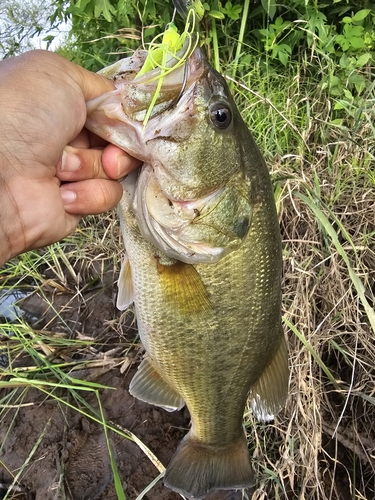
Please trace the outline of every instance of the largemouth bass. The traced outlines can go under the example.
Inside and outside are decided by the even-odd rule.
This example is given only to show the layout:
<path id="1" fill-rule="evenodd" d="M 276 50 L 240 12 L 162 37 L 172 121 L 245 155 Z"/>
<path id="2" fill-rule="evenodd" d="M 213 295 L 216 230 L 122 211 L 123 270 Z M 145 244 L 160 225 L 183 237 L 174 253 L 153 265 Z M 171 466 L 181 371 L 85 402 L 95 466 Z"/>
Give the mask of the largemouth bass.
<path id="1" fill-rule="evenodd" d="M 118 306 L 124 308 L 134 301 L 140 335 L 146 354 L 130 385 L 130 392 L 139 399 L 172 411 L 187 405 L 191 416 L 191 429 L 182 441 L 166 470 L 164 481 L 167 486 L 189 498 L 202 498 L 212 489 L 241 489 L 255 484 L 242 419 L 248 395 L 256 418 L 266 421 L 273 418 L 285 402 L 288 386 L 287 348 L 281 325 L 281 280 L 282 260 L 280 234 L 270 178 L 264 161 L 231 96 L 225 81 L 209 64 L 198 47 L 189 58 L 185 66 L 172 71 L 164 77 L 159 96 L 147 125 L 142 123 L 155 91 L 159 69 L 135 78 L 147 55 L 141 51 L 101 72 L 115 82 L 116 90 L 88 102 L 87 128 L 145 162 L 140 170 L 132 173 L 123 181 L 124 193 L 120 206 L 121 225 L 127 255 L 119 279 Z"/>

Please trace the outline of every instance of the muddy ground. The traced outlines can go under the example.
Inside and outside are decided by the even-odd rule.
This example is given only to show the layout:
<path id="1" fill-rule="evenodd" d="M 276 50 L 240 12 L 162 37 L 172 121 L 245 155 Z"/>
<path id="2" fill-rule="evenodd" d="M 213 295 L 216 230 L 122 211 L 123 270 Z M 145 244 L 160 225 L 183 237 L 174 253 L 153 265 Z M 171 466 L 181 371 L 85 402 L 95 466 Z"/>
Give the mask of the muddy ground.
<path id="1" fill-rule="evenodd" d="M 29 390 L 22 407 L 19 411 L 10 411 L 3 421 L 0 431 L 0 441 L 5 443 L 0 460 L 12 471 L 18 471 L 22 467 L 39 438 L 45 433 L 34 455 L 22 474 L 19 481 L 28 493 L 24 498 L 39 500 L 66 499 L 89 499 L 108 500 L 117 498 L 113 484 L 109 456 L 104 433 L 101 426 L 92 423 L 86 418 L 56 402 L 47 400 L 36 390 Z M 116 390 L 102 390 L 102 402 L 104 413 L 110 421 L 132 431 L 156 454 L 164 465 L 171 457 L 188 424 L 188 417 L 185 412 L 167 414 L 135 400 L 129 395 L 127 388 L 132 371 L 125 377 L 120 374 L 118 370 L 112 370 L 95 381 L 116 388 Z M 111 432 L 110 437 L 122 483 L 123 488 L 129 499 L 134 499 L 159 473 L 137 444 Z M 181 497 L 163 487 L 161 481 L 152 489 L 152 496 L 145 497 L 160 500 L 173 500 Z M 12 476 L 2 469 L 0 473 L 0 482 L 5 483 L 11 482 Z M 92 407 L 97 407 L 96 397 L 92 394 L 84 397 Z"/>
<path id="2" fill-rule="evenodd" d="M 56 350 L 50 361 L 91 361 L 89 368 L 72 373 L 74 377 L 99 383 L 112 388 L 100 390 L 102 408 L 107 420 L 112 424 L 131 431 L 156 455 L 163 465 L 167 465 L 180 441 L 189 428 L 189 416 L 186 409 L 170 413 L 134 399 L 128 392 L 128 386 L 141 357 L 140 350 L 131 347 L 138 342 L 133 315 L 121 318 L 114 305 L 113 276 L 107 275 L 105 280 L 77 294 L 73 287 L 62 290 L 51 284 L 44 287 L 43 294 L 34 292 L 19 304 L 25 314 L 24 318 L 37 330 L 51 334 L 83 339 L 95 339 L 95 344 L 87 348 Z M 28 500 L 116 500 L 116 495 L 106 440 L 102 427 L 61 402 L 48 397 L 40 390 L 19 388 L 17 397 L 13 392 L 11 402 L 20 401 L 20 406 L 15 405 L 2 414 L 0 433 L 0 498 Z M 134 500 L 160 473 L 136 443 L 110 431 L 109 436 L 124 491 L 128 500 Z M 161 479 L 144 498 L 150 500 L 178 500 L 181 496 L 164 487 Z M 15 368 L 35 364 L 26 354 L 19 353 L 8 362 Z M 210 499 L 238 500 L 243 494 L 231 492 L 216 492 Z M 94 393 L 80 391 L 80 396 L 92 407 L 98 411 L 98 402 Z M 54 393 L 64 401 L 78 405 L 67 391 L 61 390 Z M 9 486 L 17 475 L 16 487 L 9 491 Z M 8 394 L 0 389 L 0 400 Z M 79 406 L 87 412 L 83 400 Z M 8 342 L 3 336 L 1 342 Z"/>

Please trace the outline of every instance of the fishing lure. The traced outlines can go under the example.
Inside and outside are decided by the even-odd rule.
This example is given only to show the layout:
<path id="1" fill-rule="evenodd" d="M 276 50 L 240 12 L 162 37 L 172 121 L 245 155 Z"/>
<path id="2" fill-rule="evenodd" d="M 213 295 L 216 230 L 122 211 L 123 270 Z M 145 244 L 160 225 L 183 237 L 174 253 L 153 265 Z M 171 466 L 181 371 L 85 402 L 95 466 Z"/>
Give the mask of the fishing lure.
<path id="1" fill-rule="evenodd" d="M 184 30 L 180 36 L 176 26 L 172 20 L 166 27 L 164 33 L 157 35 L 149 44 L 147 57 L 141 69 L 136 76 L 137 78 L 151 71 L 156 68 L 160 68 L 160 72 L 157 76 L 153 76 L 149 81 L 158 80 L 157 86 L 149 107 L 144 118 L 143 125 L 145 127 L 149 119 L 160 92 L 164 77 L 172 71 L 185 64 L 187 60 L 195 49 L 199 42 L 197 22 L 203 16 L 204 10 L 200 1 L 193 0 L 188 8 Z M 166 62 L 171 59 L 175 59 L 176 63 L 169 67 Z M 181 56 L 179 53 L 186 43 L 186 48 Z M 178 3 L 185 6 L 184 1 Z M 161 38 L 161 42 L 157 41 Z"/>
<path id="2" fill-rule="evenodd" d="M 204 8 L 200 0 L 173 0 L 173 4 L 176 9 L 182 17 L 186 19 L 188 15 L 189 10 L 194 9 L 195 13 L 199 20 L 203 19 L 204 12 Z"/>

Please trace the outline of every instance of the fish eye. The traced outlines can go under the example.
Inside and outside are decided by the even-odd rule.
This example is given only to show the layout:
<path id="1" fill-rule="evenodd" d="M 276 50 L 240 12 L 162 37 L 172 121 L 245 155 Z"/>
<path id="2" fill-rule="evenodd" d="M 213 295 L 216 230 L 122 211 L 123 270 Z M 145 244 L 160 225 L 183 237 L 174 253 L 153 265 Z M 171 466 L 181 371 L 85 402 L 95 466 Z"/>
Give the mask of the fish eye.
<path id="1" fill-rule="evenodd" d="M 213 125 L 217 128 L 222 129 L 226 129 L 231 124 L 232 120 L 232 115 L 231 111 L 228 106 L 223 103 L 215 103 L 209 108 L 210 119 Z"/>

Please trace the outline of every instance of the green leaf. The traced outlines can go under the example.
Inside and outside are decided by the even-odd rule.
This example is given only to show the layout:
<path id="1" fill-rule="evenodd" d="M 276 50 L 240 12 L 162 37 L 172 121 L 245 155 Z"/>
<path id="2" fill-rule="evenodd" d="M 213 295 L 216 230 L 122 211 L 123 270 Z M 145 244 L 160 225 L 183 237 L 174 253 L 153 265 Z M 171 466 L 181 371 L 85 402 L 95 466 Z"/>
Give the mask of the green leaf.
<path id="1" fill-rule="evenodd" d="M 350 44 L 347 38 L 343 35 L 337 35 L 335 39 L 336 43 L 338 43 L 341 47 L 343 51 L 347 51 L 350 47 Z"/>
<path id="2" fill-rule="evenodd" d="M 358 67 L 362 67 L 364 66 L 368 63 L 372 56 L 371 57 L 371 53 L 365 53 L 358 57 L 358 58 L 356 62 L 356 66 Z"/>
<path id="3" fill-rule="evenodd" d="M 364 30 L 365 29 L 361 26 L 357 25 L 347 25 L 344 30 L 346 35 L 348 38 L 355 37 L 362 37 Z"/>
<path id="4" fill-rule="evenodd" d="M 267 29 L 259 29 L 258 32 L 266 38 L 268 38 L 269 32 L 269 30 Z"/>
<path id="5" fill-rule="evenodd" d="M 70 8 L 70 12 L 75 16 L 82 17 L 87 17 L 90 21 L 93 17 L 94 13 L 95 0 L 79 0 Z"/>
<path id="6" fill-rule="evenodd" d="M 350 60 L 347 54 L 345 53 L 341 56 L 340 60 L 339 65 L 340 63 L 340 67 L 345 69 L 349 67 L 350 61 Z"/>
<path id="7" fill-rule="evenodd" d="M 283 19 L 280 15 L 278 18 L 276 18 L 274 25 L 277 28 L 281 28 L 283 25 Z"/>
<path id="8" fill-rule="evenodd" d="M 365 82 L 366 82 L 366 78 L 363 76 L 357 73 L 351 73 L 348 78 L 348 80 L 350 83 L 357 84 L 361 84 Z"/>
<path id="9" fill-rule="evenodd" d="M 221 20 L 225 18 L 225 16 L 222 12 L 214 10 L 212 10 L 209 12 L 209 16 L 214 18 L 217 19 L 221 19 Z"/>
<path id="10" fill-rule="evenodd" d="M 75 7 L 81 11 L 81 12 L 85 12 L 85 9 L 87 5 L 91 3 L 91 0 L 78 0 L 74 6 Z"/>
<path id="11" fill-rule="evenodd" d="M 333 86 L 339 86 L 341 85 L 341 81 L 339 77 L 335 76 L 331 76 L 330 81 L 330 85 Z"/>
<path id="12" fill-rule="evenodd" d="M 335 120 L 331 120 L 331 124 L 335 125 L 342 126 L 343 122 L 343 119 L 333 119 Z"/>
<path id="13" fill-rule="evenodd" d="M 151 27 L 149 28 L 145 28 L 144 31 L 144 38 L 147 39 L 155 35 L 155 27 Z"/>
<path id="14" fill-rule="evenodd" d="M 278 44 L 279 49 L 283 51 L 284 52 L 291 54 L 292 50 L 290 46 L 291 45 L 285 44 Z"/>
<path id="15" fill-rule="evenodd" d="M 224 6 L 226 7 L 221 9 L 223 13 L 227 15 L 230 19 L 234 20 L 238 20 L 240 16 L 240 14 L 242 10 L 242 6 L 238 5 L 233 6 L 231 2 L 227 2 Z"/>
<path id="16" fill-rule="evenodd" d="M 371 11 L 369 10 L 371 9 L 362 9 L 355 14 L 352 19 L 353 22 L 358 22 L 364 20 Z"/>
<path id="17" fill-rule="evenodd" d="M 273 19 L 275 15 L 276 11 L 276 4 L 275 0 L 261 0 L 262 6 L 263 8 L 271 19 Z"/>
<path id="18" fill-rule="evenodd" d="M 363 39 L 358 37 L 352 37 L 354 38 L 350 38 L 349 41 L 351 45 L 354 49 L 361 49 L 365 47 L 365 43 Z"/>
<path id="19" fill-rule="evenodd" d="M 95 5 L 95 10 L 94 12 L 95 18 L 99 18 L 102 14 L 105 19 L 109 22 L 113 21 L 112 20 L 112 14 L 116 14 L 116 9 L 112 6 L 109 0 L 96 0 Z"/>
<path id="20" fill-rule="evenodd" d="M 337 101 L 339 102 L 336 102 L 333 109 L 336 110 L 340 110 L 345 109 L 345 106 L 343 102 L 341 101 Z"/>
<path id="21" fill-rule="evenodd" d="M 278 54 L 278 58 L 285 67 L 289 59 L 289 55 L 285 52 L 283 51 L 279 51 Z"/>
<path id="22" fill-rule="evenodd" d="M 348 79 L 349 83 L 354 84 L 359 95 L 366 87 L 367 79 L 363 76 L 357 73 L 354 72 L 349 75 Z"/>

